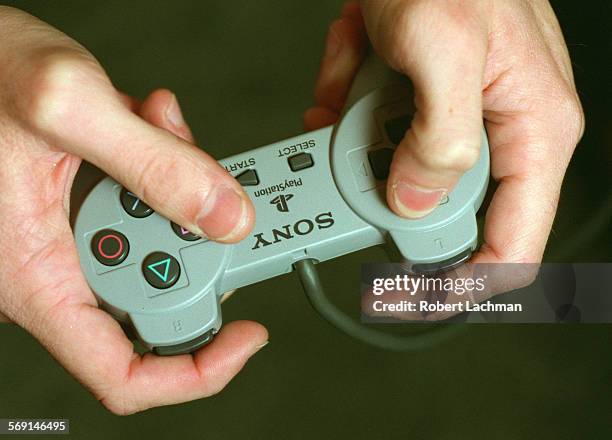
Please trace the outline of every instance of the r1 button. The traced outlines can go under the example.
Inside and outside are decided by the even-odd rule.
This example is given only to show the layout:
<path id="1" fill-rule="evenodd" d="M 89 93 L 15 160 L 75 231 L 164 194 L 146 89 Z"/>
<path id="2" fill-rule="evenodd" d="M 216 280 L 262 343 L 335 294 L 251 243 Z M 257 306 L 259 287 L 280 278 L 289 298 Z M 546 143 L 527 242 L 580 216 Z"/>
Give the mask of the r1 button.
<path id="1" fill-rule="evenodd" d="M 166 289 L 174 285 L 179 279 L 181 270 L 178 261 L 172 256 L 163 252 L 155 252 L 148 255 L 144 260 L 142 264 L 142 268 L 143 274 L 148 283 L 155 288 L 160 289 Z"/>
<path id="2" fill-rule="evenodd" d="M 96 259 L 102 264 L 108 266 L 114 266 L 119 264 L 125 260 L 129 252 L 129 243 L 126 237 L 122 234 L 120 232 L 109 229 L 105 229 L 96 233 L 92 239 L 91 244 L 92 251 Z"/>

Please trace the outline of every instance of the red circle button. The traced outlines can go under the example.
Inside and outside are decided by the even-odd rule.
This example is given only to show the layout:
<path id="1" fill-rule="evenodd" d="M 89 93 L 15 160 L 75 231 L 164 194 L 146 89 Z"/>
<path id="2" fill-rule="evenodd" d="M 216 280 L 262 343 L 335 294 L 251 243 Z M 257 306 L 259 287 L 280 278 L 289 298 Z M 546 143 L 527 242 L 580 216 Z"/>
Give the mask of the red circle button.
<path id="1" fill-rule="evenodd" d="M 118 231 L 106 229 L 96 233 L 92 239 L 91 244 L 92 251 L 97 260 L 102 264 L 108 266 L 114 266 L 119 264 L 125 260 L 129 252 L 129 243 L 126 237 Z"/>

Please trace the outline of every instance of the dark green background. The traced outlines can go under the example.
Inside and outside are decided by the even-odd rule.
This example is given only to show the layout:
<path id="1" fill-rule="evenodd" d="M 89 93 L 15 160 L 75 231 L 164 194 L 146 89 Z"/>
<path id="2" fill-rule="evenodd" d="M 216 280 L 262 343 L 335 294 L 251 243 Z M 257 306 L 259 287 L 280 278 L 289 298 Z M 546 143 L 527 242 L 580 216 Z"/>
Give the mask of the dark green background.
<path id="1" fill-rule="evenodd" d="M 383 352 L 361 345 L 330 328 L 310 309 L 294 275 L 288 275 L 243 289 L 224 305 L 225 321 L 246 318 L 260 321 L 270 329 L 270 342 L 222 393 L 211 398 L 123 418 L 111 415 L 59 366 L 28 334 L 13 326 L 0 326 L 0 417 L 70 417 L 72 437 L 92 439 L 163 437 L 172 438 L 365 438 L 506 439 L 529 438 L 550 439 L 603 438 L 612 435 L 612 328 L 599 325 L 473 326 L 456 339 L 422 353 L 400 354 Z M 99 58 L 118 88 L 142 98 L 156 86 L 174 89 L 200 144 L 218 158 L 297 134 L 301 129 L 301 112 L 312 103 L 312 89 L 328 23 L 337 16 L 342 1 L 102 1 L 8 1 L 40 17 L 81 42 Z M 569 171 L 549 252 L 549 259 L 572 261 L 612 261 L 610 223 L 589 224 L 594 212 L 603 204 L 612 187 L 610 24 L 609 1 L 576 2 L 569 0 L 554 2 L 572 54 L 581 95 L 587 113 L 588 129 Z M 380 250 L 369 250 L 320 265 L 321 273 L 338 302 L 357 314 L 359 262 L 385 258 Z"/>

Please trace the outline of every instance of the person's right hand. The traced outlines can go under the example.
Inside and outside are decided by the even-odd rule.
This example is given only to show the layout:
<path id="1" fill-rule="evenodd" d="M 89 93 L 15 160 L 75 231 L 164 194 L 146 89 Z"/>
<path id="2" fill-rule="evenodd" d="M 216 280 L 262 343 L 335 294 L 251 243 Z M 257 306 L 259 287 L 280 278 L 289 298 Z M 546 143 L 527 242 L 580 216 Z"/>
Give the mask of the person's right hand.
<path id="1" fill-rule="evenodd" d="M 247 235 L 254 221 L 254 208 L 241 187 L 215 160 L 192 144 L 191 132 L 183 119 L 174 95 L 164 90 L 154 92 L 142 104 L 117 92 L 99 64 L 87 50 L 65 35 L 22 11 L 0 6 L 0 185 L 0 254 L 0 318 L 15 322 L 36 337 L 63 366 L 90 390 L 107 408 L 118 414 L 127 414 L 155 406 L 187 401 L 217 393 L 240 370 L 245 363 L 267 340 L 267 332 L 260 324 L 245 321 L 226 324 L 213 342 L 194 354 L 162 358 L 151 354 L 139 356 L 117 322 L 98 307 L 82 273 L 68 218 L 70 189 L 81 158 L 93 163 L 140 197 L 159 213 L 199 235 L 223 242 L 236 242 Z"/>

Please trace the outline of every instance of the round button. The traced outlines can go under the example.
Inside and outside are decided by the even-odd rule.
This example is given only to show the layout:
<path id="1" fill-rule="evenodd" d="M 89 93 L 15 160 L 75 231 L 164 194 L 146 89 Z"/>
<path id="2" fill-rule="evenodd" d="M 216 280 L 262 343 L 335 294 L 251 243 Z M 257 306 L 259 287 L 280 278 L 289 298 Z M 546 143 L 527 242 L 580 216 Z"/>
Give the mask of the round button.
<path id="1" fill-rule="evenodd" d="M 177 236 L 182 239 L 188 241 L 196 241 L 200 239 L 201 237 L 197 235 L 192 233 L 186 229 L 179 225 L 171 221 L 171 225 L 172 229 Z"/>
<path id="2" fill-rule="evenodd" d="M 124 235 L 117 231 L 109 229 L 105 229 L 96 233 L 92 239 L 91 244 L 92 251 L 97 260 L 102 264 L 108 266 L 114 266 L 119 264 L 125 260 L 129 252 L 129 243 L 127 239 Z"/>
<path id="3" fill-rule="evenodd" d="M 172 256 L 164 252 L 155 252 L 148 255 L 144 260 L 142 264 L 142 271 L 145 278 L 150 285 L 158 289 L 166 289 L 174 285 L 179 279 L 181 270 L 178 261 Z"/>
<path id="4" fill-rule="evenodd" d="M 123 207 L 126 212 L 130 215 L 137 218 L 144 218 L 150 215 L 154 212 L 152 208 L 142 201 L 134 194 L 123 188 L 120 194 L 120 200 Z"/>

